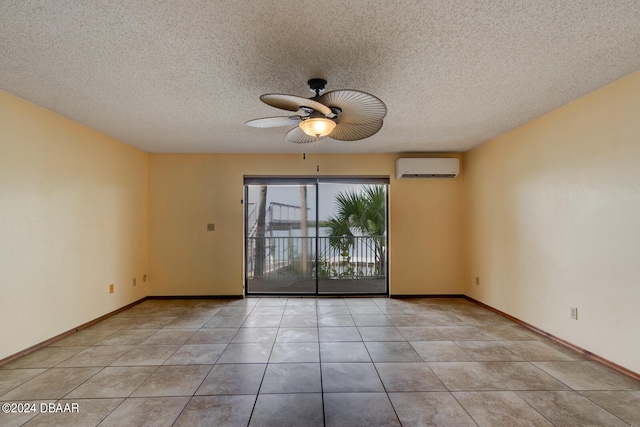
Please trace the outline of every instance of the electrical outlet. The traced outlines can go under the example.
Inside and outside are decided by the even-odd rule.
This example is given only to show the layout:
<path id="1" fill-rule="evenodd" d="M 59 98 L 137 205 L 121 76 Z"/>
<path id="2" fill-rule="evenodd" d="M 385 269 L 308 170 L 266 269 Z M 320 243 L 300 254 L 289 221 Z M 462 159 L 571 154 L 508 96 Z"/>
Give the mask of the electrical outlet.
<path id="1" fill-rule="evenodd" d="M 147 274 L 144 274 L 143 277 L 143 282 L 146 282 L 147 280 Z"/>
<path id="2" fill-rule="evenodd" d="M 578 318 L 578 311 L 577 307 L 570 307 L 570 319 L 577 320 Z"/>
<path id="3" fill-rule="evenodd" d="M 478 287 L 480 284 L 480 279 L 477 275 L 475 279 L 475 283 Z"/>
<path id="4" fill-rule="evenodd" d="M 215 231 L 215 225 L 216 224 L 211 223 L 207 224 L 207 231 Z"/>
<path id="5" fill-rule="evenodd" d="M 114 284 L 110 284 L 109 287 L 109 292 L 110 294 L 114 293 Z"/>
<path id="6" fill-rule="evenodd" d="M 137 282 L 137 279 L 134 277 L 132 281 L 132 286 L 136 286 Z"/>

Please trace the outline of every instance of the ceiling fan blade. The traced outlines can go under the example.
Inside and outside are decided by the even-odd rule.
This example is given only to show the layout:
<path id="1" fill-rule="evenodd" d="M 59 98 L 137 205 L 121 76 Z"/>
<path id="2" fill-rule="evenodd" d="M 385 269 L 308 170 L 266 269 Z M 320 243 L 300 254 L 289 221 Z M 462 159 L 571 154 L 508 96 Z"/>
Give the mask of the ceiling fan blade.
<path id="1" fill-rule="evenodd" d="M 260 99 L 265 103 L 271 106 L 282 109 L 292 111 L 297 111 L 301 109 L 301 107 L 308 107 L 321 113 L 326 116 L 332 114 L 331 109 L 322 103 L 306 98 L 291 95 L 281 94 L 265 94 L 260 96 Z"/>
<path id="2" fill-rule="evenodd" d="M 346 141 L 354 141 L 364 139 L 373 135 L 379 131 L 383 124 L 383 119 L 375 122 L 369 123 L 362 125 L 352 125 L 339 122 L 334 129 L 328 136 L 332 139 Z"/>
<path id="3" fill-rule="evenodd" d="M 280 116 L 278 117 L 271 117 L 256 119 L 245 122 L 245 125 L 258 128 L 271 128 L 278 127 L 297 126 L 301 121 L 301 116 Z"/>
<path id="4" fill-rule="evenodd" d="M 301 144 L 314 142 L 317 140 L 327 138 L 325 137 L 321 137 L 317 138 L 314 136 L 310 136 L 305 133 L 298 127 L 296 127 L 287 132 L 284 139 L 288 142 L 296 144 Z"/>
<path id="5" fill-rule="evenodd" d="M 340 123 L 352 125 L 360 125 L 380 121 L 387 115 L 387 109 L 384 103 L 378 98 L 370 94 L 361 91 L 346 89 L 348 90 L 337 90 L 325 93 L 317 100 L 328 107 L 338 107 L 343 111 L 338 117 Z"/>

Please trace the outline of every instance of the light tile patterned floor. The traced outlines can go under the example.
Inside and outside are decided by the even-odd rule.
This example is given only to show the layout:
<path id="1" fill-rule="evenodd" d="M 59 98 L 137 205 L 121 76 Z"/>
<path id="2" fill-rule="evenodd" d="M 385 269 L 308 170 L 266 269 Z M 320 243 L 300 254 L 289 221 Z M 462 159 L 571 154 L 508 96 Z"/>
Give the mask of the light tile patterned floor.
<path id="1" fill-rule="evenodd" d="M 36 413 L 0 413 L 0 426 L 113 426 L 136 425 L 172 426 L 427 426 L 577 426 L 590 425 L 615 426 L 640 425 L 640 384 L 463 299 L 311 298 L 250 298 L 242 300 L 148 300 L 56 343 L 0 368 L 0 402 L 36 403 Z M 78 404 L 78 413 L 39 413 L 43 403 Z"/>

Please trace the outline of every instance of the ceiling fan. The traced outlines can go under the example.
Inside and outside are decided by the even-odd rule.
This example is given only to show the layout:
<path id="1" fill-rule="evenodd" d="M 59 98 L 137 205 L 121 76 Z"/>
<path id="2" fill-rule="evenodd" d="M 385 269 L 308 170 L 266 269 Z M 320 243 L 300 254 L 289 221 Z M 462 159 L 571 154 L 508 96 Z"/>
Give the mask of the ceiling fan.
<path id="1" fill-rule="evenodd" d="M 375 96 L 361 91 L 347 89 L 331 91 L 320 95 L 325 89 L 327 82 L 323 79 L 315 78 L 308 81 L 309 89 L 316 94 L 311 98 L 307 98 L 283 94 L 265 94 L 259 97 L 265 103 L 271 106 L 285 110 L 297 112 L 295 115 L 262 118 L 246 121 L 246 125 L 259 128 L 286 127 L 297 126 L 287 132 L 285 136 L 286 141 L 297 144 L 313 142 L 326 137 L 344 141 L 356 141 L 372 136 L 380 130 L 387 112 L 385 104 Z"/>

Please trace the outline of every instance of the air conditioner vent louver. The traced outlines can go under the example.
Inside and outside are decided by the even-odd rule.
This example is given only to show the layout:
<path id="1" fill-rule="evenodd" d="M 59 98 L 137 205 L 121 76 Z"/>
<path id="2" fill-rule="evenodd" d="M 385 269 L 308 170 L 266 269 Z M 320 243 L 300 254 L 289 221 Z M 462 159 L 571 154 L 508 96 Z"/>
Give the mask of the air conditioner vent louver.
<path id="1" fill-rule="evenodd" d="M 456 177 L 456 175 L 454 174 L 415 174 L 403 173 L 401 177 L 401 179 L 451 179 Z"/>
<path id="2" fill-rule="evenodd" d="M 459 174 L 459 158 L 403 158 L 396 161 L 396 179 L 453 179 Z"/>

